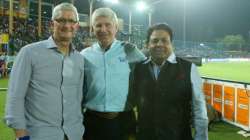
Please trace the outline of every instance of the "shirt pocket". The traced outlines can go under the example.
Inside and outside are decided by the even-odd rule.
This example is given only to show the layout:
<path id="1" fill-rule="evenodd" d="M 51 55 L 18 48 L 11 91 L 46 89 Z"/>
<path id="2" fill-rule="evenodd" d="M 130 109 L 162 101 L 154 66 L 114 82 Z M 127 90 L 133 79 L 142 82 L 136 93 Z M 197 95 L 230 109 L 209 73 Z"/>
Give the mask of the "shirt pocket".
<path id="1" fill-rule="evenodd" d="M 128 61 L 125 56 L 117 56 L 117 57 L 113 59 L 111 67 L 114 68 L 113 71 L 114 69 L 113 74 L 115 75 L 119 75 L 124 74 L 128 76 L 130 72 L 130 69 Z"/>

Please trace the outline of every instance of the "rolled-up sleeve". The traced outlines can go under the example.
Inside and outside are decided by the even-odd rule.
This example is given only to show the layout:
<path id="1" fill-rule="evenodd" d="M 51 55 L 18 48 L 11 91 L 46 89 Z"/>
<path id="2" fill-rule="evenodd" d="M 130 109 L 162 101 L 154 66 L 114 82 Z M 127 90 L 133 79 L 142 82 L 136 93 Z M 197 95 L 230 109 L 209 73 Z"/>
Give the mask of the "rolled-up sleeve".
<path id="1" fill-rule="evenodd" d="M 208 140 L 208 122 L 206 106 L 204 95 L 202 91 L 202 80 L 195 65 L 193 64 L 192 63 L 191 73 L 192 91 L 192 107 L 194 123 L 195 130 L 195 134 L 194 139 L 197 140 Z"/>
<path id="2" fill-rule="evenodd" d="M 29 51 L 30 51 L 28 47 L 23 47 L 18 54 L 16 58 L 11 72 L 9 84 L 8 89 L 7 101 L 6 103 L 5 118 L 6 124 L 10 127 L 17 129 L 26 129 L 25 115 L 25 97 L 28 87 L 32 71 L 31 68 L 31 57 Z"/>

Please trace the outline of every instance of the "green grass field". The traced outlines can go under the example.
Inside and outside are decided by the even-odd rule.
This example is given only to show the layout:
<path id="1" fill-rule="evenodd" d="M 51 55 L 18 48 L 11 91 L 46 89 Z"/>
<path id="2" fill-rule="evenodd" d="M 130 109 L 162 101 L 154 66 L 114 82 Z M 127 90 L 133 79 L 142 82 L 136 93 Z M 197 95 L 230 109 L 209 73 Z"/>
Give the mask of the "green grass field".
<path id="1" fill-rule="evenodd" d="M 210 77 L 218 79 L 230 80 L 237 81 L 245 82 L 250 83 L 250 73 L 249 75 L 250 69 L 250 62 L 212 62 L 214 63 L 209 63 L 205 64 L 204 63 L 202 67 L 199 67 L 200 74 L 203 76 Z"/>
<path id="2" fill-rule="evenodd" d="M 0 77 L 0 88 L 7 88 L 8 84 L 7 80 L 9 79 L 4 78 L 6 79 L 1 79 Z"/>
<path id="3" fill-rule="evenodd" d="M 0 91 L 0 140 L 14 140 L 14 136 L 13 132 L 10 128 L 6 127 L 6 126 L 3 121 L 4 113 L 5 106 L 6 92 L 4 91 Z M 1 84 L 3 81 L 4 80 L 0 80 Z"/>
<path id="4" fill-rule="evenodd" d="M 236 81 L 246 82 L 250 83 L 250 75 L 248 74 L 250 70 L 250 63 L 248 62 L 232 62 L 228 63 L 213 63 L 203 64 L 203 66 L 198 68 L 202 76 L 210 77 L 211 78 L 224 79 Z M 222 122 L 219 123 L 214 125 L 212 131 L 209 131 L 209 140 L 250 140 L 250 137 L 246 138 L 236 133 L 241 129 L 226 123 Z M 6 92 L 4 91 L 0 91 L 0 140 L 13 140 L 14 138 L 13 132 L 11 129 L 7 128 L 3 122 L 4 110 L 6 96 Z M 0 88 L 6 88 L 7 86 L 7 79 L 0 79 Z"/>

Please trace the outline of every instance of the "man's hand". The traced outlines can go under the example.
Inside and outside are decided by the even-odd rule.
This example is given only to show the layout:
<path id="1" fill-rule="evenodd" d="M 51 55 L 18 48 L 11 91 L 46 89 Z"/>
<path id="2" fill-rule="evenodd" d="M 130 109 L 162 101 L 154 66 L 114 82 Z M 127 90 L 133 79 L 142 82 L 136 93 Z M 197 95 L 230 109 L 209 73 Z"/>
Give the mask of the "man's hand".
<path id="1" fill-rule="evenodd" d="M 133 51 L 136 47 L 136 45 L 129 42 L 122 42 L 121 45 L 127 48 L 125 50 L 129 51 Z"/>
<path id="2" fill-rule="evenodd" d="M 24 129 L 17 129 L 13 130 L 15 131 L 16 138 L 18 138 L 23 137 L 28 135 L 28 132 Z"/>

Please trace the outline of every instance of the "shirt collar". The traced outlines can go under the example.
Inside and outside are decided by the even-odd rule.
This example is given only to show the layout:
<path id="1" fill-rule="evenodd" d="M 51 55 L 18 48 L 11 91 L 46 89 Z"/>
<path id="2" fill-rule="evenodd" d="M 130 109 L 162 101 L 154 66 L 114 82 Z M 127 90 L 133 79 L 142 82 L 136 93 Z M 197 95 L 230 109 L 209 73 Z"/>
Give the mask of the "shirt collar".
<path id="1" fill-rule="evenodd" d="M 48 39 L 48 45 L 44 46 L 47 48 L 50 49 L 56 49 L 58 47 L 55 42 L 52 36 L 51 35 Z M 75 50 L 75 46 L 71 43 L 70 44 L 70 52 L 71 52 Z"/>
<path id="2" fill-rule="evenodd" d="M 176 56 L 173 51 L 167 59 L 167 61 L 173 64 L 177 63 L 176 58 Z"/>
<path id="3" fill-rule="evenodd" d="M 102 48 L 101 47 L 99 43 L 97 42 L 94 46 L 96 49 L 100 51 L 104 52 L 106 51 Z M 109 50 L 112 48 L 114 48 L 118 42 L 118 40 L 114 39 L 110 46 Z"/>
<path id="4" fill-rule="evenodd" d="M 169 63 L 176 64 L 177 63 L 176 59 L 176 55 L 174 53 L 173 51 L 168 58 L 161 64 L 164 65 L 167 60 Z M 151 57 L 149 57 L 149 59 L 143 63 L 145 64 L 150 62 L 154 64 L 154 62 L 153 62 Z"/>
<path id="5" fill-rule="evenodd" d="M 56 48 L 57 48 L 57 46 L 53 38 L 52 37 L 51 35 L 48 39 L 48 42 L 49 44 L 45 46 L 45 47 L 49 49 Z"/>

